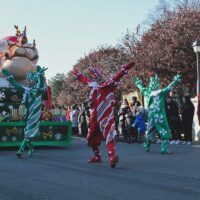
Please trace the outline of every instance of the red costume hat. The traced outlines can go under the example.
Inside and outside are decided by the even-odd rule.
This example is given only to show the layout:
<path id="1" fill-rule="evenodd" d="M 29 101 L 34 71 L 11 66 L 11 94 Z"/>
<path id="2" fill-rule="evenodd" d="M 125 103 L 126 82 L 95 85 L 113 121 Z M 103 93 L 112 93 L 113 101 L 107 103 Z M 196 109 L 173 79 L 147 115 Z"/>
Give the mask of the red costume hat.
<path id="1" fill-rule="evenodd" d="M 102 77 L 101 70 L 97 67 L 90 66 L 88 69 L 88 70 L 94 79 L 100 79 L 98 78 Z"/>

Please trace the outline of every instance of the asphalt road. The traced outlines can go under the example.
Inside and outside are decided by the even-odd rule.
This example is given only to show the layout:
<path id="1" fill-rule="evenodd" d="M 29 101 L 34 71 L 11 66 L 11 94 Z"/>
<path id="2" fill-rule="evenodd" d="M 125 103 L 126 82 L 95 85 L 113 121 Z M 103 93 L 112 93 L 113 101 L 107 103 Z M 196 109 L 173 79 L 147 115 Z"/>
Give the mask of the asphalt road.
<path id="1" fill-rule="evenodd" d="M 26 152 L 23 159 L 18 159 L 15 157 L 16 149 L 1 149 L 0 154 L 0 200 L 94 200 L 186 200 L 200 200 L 200 146 L 170 145 L 170 149 L 175 153 L 171 155 L 162 155 L 159 153 L 160 145 L 156 144 L 152 145 L 152 150 L 148 153 L 143 151 L 141 145 L 120 143 L 117 144 L 117 151 L 120 157 L 120 161 L 117 167 L 113 169 L 109 167 L 105 143 L 100 147 L 102 154 L 103 162 L 99 164 L 88 164 L 87 161 L 91 154 L 90 150 L 86 145 L 85 140 L 76 138 L 72 142 L 72 146 L 61 148 L 37 148 L 32 158 L 28 158 Z"/>

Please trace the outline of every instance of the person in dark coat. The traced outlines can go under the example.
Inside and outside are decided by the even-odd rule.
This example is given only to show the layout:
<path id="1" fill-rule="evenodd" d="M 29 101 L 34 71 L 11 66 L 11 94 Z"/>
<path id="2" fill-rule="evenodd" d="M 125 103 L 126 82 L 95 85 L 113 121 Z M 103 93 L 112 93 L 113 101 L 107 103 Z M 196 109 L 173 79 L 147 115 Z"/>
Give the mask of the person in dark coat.
<path id="1" fill-rule="evenodd" d="M 83 102 L 85 103 L 82 103 L 82 106 L 81 111 L 79 115 L 79 120 L 78 118 L 80 125 L 80 131 L 82 136 L 87 136 L 88 132 L 87 115 L 88 117 L 89 109 L 89 105 L 88 107 L 87 102 Z"/>
<path id="2" fill-rule="evenodd" d="M 192 140 L 192 130 L 193 120 L 195 108 L 189 96 L 190 95 L 185 95 L 183 101 L 184 101 L 182 109 L 182 121 L 183 127 L 184 139 L 187 143 L 188 145 L 191 144 Z"/>
<path id="3" fill-rule="evenodd" d="M 127 115 L 130 111 L 131 112 L 128 101 L 126 100 L 128 99 L 124 99 L 122 102 L 122 103 L 118 112 L 119 123 L 118 126 L 119 131 L 120 135 L 122 135 L 124 139 L 125 142 L 126 140 L 127 142 L 128 136 L 126 125 L 126 113 Z"/>
<path id="4" fill-rule="evenodd" d="M 170 129 L 171 129 L 172 139 L 170 142 L 170 144 L 179 144 L 181 140 L 181 118 L 180 118 L 178 105 L 175 97 L 173 91 L 171 91 L 169 96 L 166 97 L 165 105 L 165 109 L 168 122 Z"/>

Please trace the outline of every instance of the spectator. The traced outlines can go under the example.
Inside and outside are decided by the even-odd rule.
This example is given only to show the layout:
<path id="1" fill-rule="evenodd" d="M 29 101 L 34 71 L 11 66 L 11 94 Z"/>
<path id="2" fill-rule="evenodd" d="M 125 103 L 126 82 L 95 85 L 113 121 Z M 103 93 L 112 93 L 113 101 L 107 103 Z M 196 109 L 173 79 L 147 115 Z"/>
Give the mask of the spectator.
<path id="1" fill-rule="evenodd" d="M 184 138 L 185 142 L 182 144 L 186 144 L 190 145 L 192 142 L 192 128 L 194 113 L 195 108 L 194 107 L 193 103 L 192 103 L 190 98 L 189 95 L 185 95 L 187 96 L 184 96 L 183 101 L 184 102 L 182 108 L 182 120 L 183 128 Z"/>
<path id="2" fill-rule="evenodd" d="M 89 110 L 89 106 L 88 108 L 87 102 L 83 102 L 85 103 L 82 103 L 81 111 L 79 115 L 80 131 L 80 135 L 85 136 L 87 136 L 88 130 L 87 117 Z"/>
<path id="3" fill-rule="evenodd" d="M 131 101 L 130 104 L 131 111 L 133 112 L 133 116 L 137 117 L 136 116 L 137 114 L 137 110 L 140 105 L 141 107 L 141 103 L 138 101 L 136 96 L 133 96 Z"/>
<path id="4" fill-rule="evenodd" d="M 173 91 L 171 91 L 169 96 L 166 97 L 165 106 L 166 114 L 169 126 L 171 130 L 172 137 L 172 141 L 171 139 L 170 144 L 179 144 L 181 141 L 181 119 L 179 113 L 179 109 L 176 101 L 175 92 Z"/>
<path id="5" fill-rule="evenodd" d="M 127 135 L 127 142 L 128 144 L 132 143 L 134 139 L 133 130 L 132 124 L 133 120 L 132 112 L 131 111 L 127 111 L 129 112 L 125 115 L 125 127 L 126 131 L 125 131 Z"/>
<path id="6" fill-rule="evenodd" d="M 74 136 L 78 136 L 79 132 L 78 127 L 78 117 L 79 113 L 78 106 L 76 103 L 73 107 L 72 105 L 72 110 L 70 114 L 70 120 L 72 123 L 72 133 Z"/>
<path id="7" fill-rule="evenodd" d="M 70 121 L 70 117 L 71 109 L 69 105 L 66 112 L 66 121 Z"/>
<path id="8" fill-rule="evenodd" d="M 119 128 L 118 130 L 119 123 L 119 119 L 118 115 L 120 107 L 120 101 L 115 101 L 114 111 L 115 125 L 116 130 L 119 136 Z"/>
<path id="9" fill-rule="evenodd" d="M 130 104 L 130 108 L 132 112 L 132 117 L 133 115 L 132 120 L 132 124 L 133 124 L 136 118 L 139 106 L 141 106 L 140 102 L 138 101 L 136 96 L 133 96 L 131 101 Z M 138 133 L 136 128 L 134 127 L 132 127 L 132 137 L 134 138 L 133 142 L 138 140 L 137 137 L 138 137 Z"/>
<path id="10" fill-rule="evenodd" d="M 137 130 L 138 134 L 138 143 L 142 143 L 144 141 L 144 137 L 146 129 L 145 118 L 145 111 L 143 107 L 144 106 L 140 106 L 138 109 L 138 112 L 135 120 L 133 124 L 133 128 L 134 126 Z"/>
<path id="11" fill-rule="evenodd" d="M 127 99 L 124 99 L 121 106 L 120 107 L 118 115 L 119 119 L 119 123 L 118 127 L 120 135 L 123 135 L 124 140 L 127 141 L 127 132 L 125 120 L 127 119 L 125 117 L 128 112 L 130 112 L 130 109 Z"/>

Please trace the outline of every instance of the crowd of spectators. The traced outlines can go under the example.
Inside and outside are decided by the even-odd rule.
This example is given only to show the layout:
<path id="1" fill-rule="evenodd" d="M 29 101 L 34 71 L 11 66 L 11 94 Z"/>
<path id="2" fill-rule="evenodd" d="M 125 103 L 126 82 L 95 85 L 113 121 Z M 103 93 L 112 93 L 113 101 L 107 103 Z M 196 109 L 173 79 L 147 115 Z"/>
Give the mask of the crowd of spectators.
<path id="1" fill-rule="evenodd" d="M 131 100 L 123 99 L 122 102 L 116 102 L 115 110 L 114 111 L 115 115 L 116 129 L 122 139 L 129 144 L 137 142 L 137 143 L 141 143 L 144 141 L 146 128 L 147 124 L 147 110 L 142 106 L 142 102 L 139 102 L 136 96 L 133 96 Z M 194 113 L 194 106 L 190 99 L 189 95 L 186 95 L 181 98 L 177 98 L 177 94 L 172 90 L 165 100 L 165 107 L 166 115 L 172 135 L 170 142 L 170 144 L 188 144 L 188 145 L 192 143 L 192 129 Z M 67 121 L 72 121 L 72 128 L 74 136 L 87 136 L 89 125 L 89 121 L 91 105 L 86 102 L 79 106 L 76 104 L 67 110 L 66 115 Z M 158 143 L 160 142 L 159 136 L 155 135 L 154 141 Z"/>

